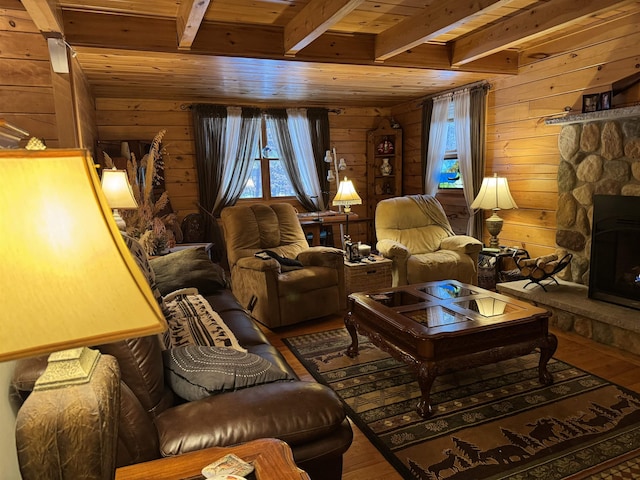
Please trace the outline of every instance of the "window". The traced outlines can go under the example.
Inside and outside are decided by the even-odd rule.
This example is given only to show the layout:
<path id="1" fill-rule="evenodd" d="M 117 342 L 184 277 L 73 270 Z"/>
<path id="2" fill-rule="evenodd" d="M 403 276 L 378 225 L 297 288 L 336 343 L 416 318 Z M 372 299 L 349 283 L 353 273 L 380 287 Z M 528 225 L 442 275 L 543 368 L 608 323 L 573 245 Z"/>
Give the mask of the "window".
<path id="1" fill-rule="evenodd" d="M 271 127 L 263 117 L 262 122 L 262 133 L 259 140 L 254 147 L 254 155 L 255 159 L 250 176 L 239 199 L 256 199 L 269 200 L 275 198 L 295 197 L 295 193 L 290 180 L 283 163 L 279 160 L 279 154 L 275 146 L 275 133 Z"/>
<path id="2" fill-rule="evenodd" d="M 456 133 L 453 110 L 454 106 L 453 102 L 450 102 L 448 113 L 447 133 L 445 155 L 442 164 L 440 173 L 439 184 L 439 189 L 459 189 L 463 188 L 463 180 L 461 176 L 457 152 Z"/>

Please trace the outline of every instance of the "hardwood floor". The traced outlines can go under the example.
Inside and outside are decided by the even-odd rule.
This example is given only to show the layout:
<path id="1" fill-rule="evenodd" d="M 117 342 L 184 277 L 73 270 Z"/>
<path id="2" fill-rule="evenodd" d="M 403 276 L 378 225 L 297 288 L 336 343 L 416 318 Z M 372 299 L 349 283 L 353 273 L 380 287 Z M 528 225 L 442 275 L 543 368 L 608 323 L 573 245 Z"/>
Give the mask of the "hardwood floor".
<path id="1" fill-rule="evenodd" d="M 555 357 L 596 375 L 640 393 L 640 356 L 627 353 L 594 342 L 574 334 L 552 329 L 553 333 L 558 337 L 558 347 Z M 396 470 L 391 466 L 358 428 L 353 425 L 354 441 L 344 457 L 343 480 L 360 480 L 364 478 L 371 480 L 403 480 Z M 281 329 L 276 332 L 263 328 L 271 341 L 282 353 L 301 379 L 315 381 L 312 377 L 282 341 L 282 338 L 309 333 L 345 327 L 341 316 L 333 316 Z"/>

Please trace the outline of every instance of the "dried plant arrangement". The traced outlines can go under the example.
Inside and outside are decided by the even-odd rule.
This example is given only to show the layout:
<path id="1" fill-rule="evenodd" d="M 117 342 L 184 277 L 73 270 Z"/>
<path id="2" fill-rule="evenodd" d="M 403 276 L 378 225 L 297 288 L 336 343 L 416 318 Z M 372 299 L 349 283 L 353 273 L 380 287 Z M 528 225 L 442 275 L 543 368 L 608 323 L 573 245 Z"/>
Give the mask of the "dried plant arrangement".
<path id="1" fill-rule="evenodd" d="M 156 201 L 154 197 L 153 188 L 154 184 L 162 179 L 159 172 L 164 168 L 164 158 L 167 154 L 166 148 L 162 146 L 162 140 L 167 131 L 163 129 L 157 133 L 152 142 L 149 151 L 139 163 L 133 153 L 128 153 L 127 164 L 127 175 L 138 205 L 137 209 L 119 211 L 125 222 L 127 234 L 139 240 L 148 255 L 157 255 L 165 252 L 169 248 L 175 246 L 176 242 L 181 240 L 181 233 L 175 213 L 160 215 L 169 203 L 169 195 L 165 190 Z M 110 168 L 114 165 L 113 161 L 105 151 L 104 153 L 105 167 Z"/>

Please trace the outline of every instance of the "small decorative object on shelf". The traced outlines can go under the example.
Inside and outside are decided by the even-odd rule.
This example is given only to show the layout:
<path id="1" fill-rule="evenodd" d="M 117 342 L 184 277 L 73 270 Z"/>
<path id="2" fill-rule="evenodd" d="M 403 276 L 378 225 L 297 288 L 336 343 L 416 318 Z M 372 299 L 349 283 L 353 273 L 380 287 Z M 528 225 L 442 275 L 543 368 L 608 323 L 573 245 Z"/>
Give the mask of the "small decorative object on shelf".
<path id="1" fill-rule="evenodd" d="M 388 158 L 382 158 L 382 163 L 380 167 L 381 174 L 384 176 L 388 176 L 390 175 L 392 171 L 392 167 L 390 163 Z"/>
<path id="2" fill-rule="evenodd" d="M 377 151 L 380 154 L 390 154 L 394 152 L 394 146 L 392 142 L 386 137 L 384 137 L 383 141 L 378 144 Z"/>

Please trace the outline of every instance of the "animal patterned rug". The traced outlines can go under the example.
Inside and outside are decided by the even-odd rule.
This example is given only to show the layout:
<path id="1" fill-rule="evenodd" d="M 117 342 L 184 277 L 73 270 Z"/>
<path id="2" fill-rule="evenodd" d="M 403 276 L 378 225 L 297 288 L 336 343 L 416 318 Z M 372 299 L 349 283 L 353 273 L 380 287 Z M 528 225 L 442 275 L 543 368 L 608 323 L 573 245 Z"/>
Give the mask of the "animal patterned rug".
<path id="1" fill-rule="evenodd" d="M 547 365 L 554 378 L 554 385 L 544 387 L 538 381 L 538 353 L 486 366 L 454 373 L 437 378 L 431 391 L 434 416 L 423 420 L 415 410 L 420 391 L 412 369 L 378 349 L 364 337 L 360 337 L 360 354 L 353 360 L 344 354 L 351 340 L 345 328 L 284 339 L 286 344 L 316 379 L 336 391 L 347 408 L 350 417 L 404 478 L 424 480 L 468 480 L 491 479 L 545 480 L 560 479 L 619 479 L 640 478 L 640 395 L 585 372 L 569 364 L 553 359 Z"/>

